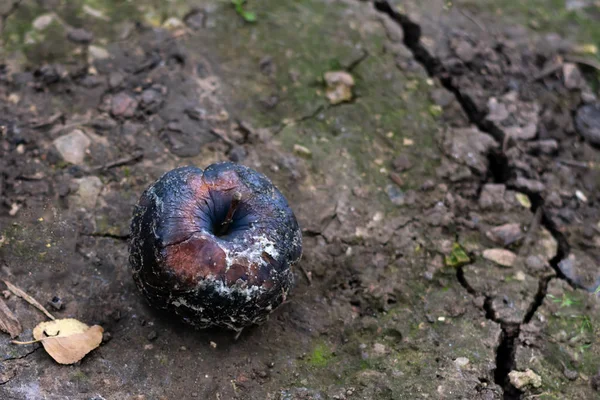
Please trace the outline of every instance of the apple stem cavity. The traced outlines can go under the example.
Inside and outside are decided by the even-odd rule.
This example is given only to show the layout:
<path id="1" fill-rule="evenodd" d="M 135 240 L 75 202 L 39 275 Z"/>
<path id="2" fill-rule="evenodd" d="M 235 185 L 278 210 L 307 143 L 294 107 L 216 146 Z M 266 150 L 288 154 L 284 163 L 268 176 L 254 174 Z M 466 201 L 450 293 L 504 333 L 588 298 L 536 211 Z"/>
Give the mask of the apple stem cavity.
<path id="1" fill-rule="evenodd" d="M 235 213 L 242 198 L 241 192 L 235 192 L 232 199 L 228 212 L 225 219 L 222 223 L 219 232 L 219 236 L 225 235 L 227 232 L 231 223 L 233 222 L 233 217 Z"/>

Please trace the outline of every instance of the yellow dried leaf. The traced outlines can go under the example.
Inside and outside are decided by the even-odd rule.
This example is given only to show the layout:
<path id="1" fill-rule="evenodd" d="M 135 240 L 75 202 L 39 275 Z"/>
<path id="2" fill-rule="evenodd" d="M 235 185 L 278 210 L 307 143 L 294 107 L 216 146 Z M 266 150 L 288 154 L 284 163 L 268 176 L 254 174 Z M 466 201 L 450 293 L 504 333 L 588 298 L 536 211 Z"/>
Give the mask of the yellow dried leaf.
<path id="1" fill-rule="evenodd" d="M 332 105 L 338 104 L 344 102 L 351 101 L 353 96 L 352 93 L 352 88 L 355 84 L 354 78 L 348 73 L 344 71 L 330 71 L 325 73 L 324 78 L 327 85 L 326 95 Z"/>
<path id="2" fill-rule="evenodd" d="M 587 44 L 582 44 L 575 47 L 575 52 L 579 53 L 580 54 L 585 54 L 596 55 L 598 52 L 598 47 L 594 44 L 589 43 Z"/>
<path id="3" fill-rule="evenodd" d="M 520 204 L 525 208 L 531 208 L 532 205 L 530 200 L 528 196 L 525 194 L 517 192 L 515 195 L 516 198 L 519 203 Z"/>
<path id="4" fill-rule="evenodd" d="M 39 323 L 33 330 L 33 337 L 37 340 L 41 340 L 50 337 L 63 337 L 85 332 L 89 329 L 89 326 L 75 319 L 69 318 L 67 319 L 61 319 Z"/>
<path id="5" fill-rule="evenodd" d="M 42 344 L 47 353 L 57 362 L 61 364 L 72 364 L 81 360 L 88 353 L 99 346 L 102 340 L 103 328 L 98 325 L 94 325 L 84 332 L 66 336 L 49 337 L 42 340 Z"/>
<path id="6" fill-rule="evenodd" d="M 75 319 L 59 319 L 38 324 L 33 330 L 33 335 L 36 342 L 41 342 L 47 353 L 57 362 L 61 364 L 72 364 L 80 360 L 91 351 L 99 346 L 102 340 L 103 329 L 100 325 L 95 325 L 91 327 Z M 14 342 L 12 343 L 21 344 L 28 344 L 33 342 Z"/>

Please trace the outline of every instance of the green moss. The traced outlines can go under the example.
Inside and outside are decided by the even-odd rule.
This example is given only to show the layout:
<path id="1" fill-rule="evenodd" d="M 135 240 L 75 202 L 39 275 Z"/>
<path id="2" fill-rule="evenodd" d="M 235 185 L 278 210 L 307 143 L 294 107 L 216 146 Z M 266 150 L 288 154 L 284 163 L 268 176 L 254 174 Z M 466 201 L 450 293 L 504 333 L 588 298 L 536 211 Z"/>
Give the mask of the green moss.
<path id="1" fill-rule="evenodd" d="M 450 267 L 457 268 L 465 265 L 471 262 L 470 258 L 460 244 L 454 243 L 450 254 L 445 256 L 445 264 Z"/>
<path id="2" fill-rule="evenodd" d="M 165 355 L 162 355 L 158 356 L 158 358 L 159 363 L 163 366 L 166 366 L 168 363 L 168 357 Z"/>
<path id="3" fill-rule="evenodd" d="M 109 217 L 105 215 L 97 215 L 96 218 L 96 233 L 103 234 L 116 235 L 120 235 L 120 228 L 112 224 Z"/>
<path id="4" fill-rule="evenodd" d="M 334 357 L 333 353 L 324 342 L 319 342 L 314 348 L 310 355 L 307 359 L 306 362 L 310 365 L 314 367 L 326 367 L 329 363 Z"/>
<path id="5" fill-rule="evenodd" d="M 73 382 L 84 382 L 88 380 L 89 378 L 81 369 L 77 369 L 71 376 L 71 379 L 69 379 Z"/>

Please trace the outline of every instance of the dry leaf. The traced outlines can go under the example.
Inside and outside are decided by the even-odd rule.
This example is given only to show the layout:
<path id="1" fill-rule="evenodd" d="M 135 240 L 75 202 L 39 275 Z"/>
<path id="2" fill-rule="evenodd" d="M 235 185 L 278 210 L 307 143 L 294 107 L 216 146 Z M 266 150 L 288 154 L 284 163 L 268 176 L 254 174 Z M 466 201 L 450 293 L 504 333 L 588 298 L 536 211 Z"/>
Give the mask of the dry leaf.
<path id="1" fill-rule="evenodd" d="M 326 95 L 332 105 L 353 100 L 352 99 L 352 88 L 355 84 L 353 77 L 348 73 L 344 71 L 330 71 L 325 73 L 324 78 L 327 85 Z"/>
<path id="2" fill-rule="evenodd" d="M 84 332 L 64 337 L 52 337 L 44 339 L 42 343 L 45 349 L 52 358 L 57 362 L 61 364 L 72 364 L 80 360 L 88 353 L 99 346 L 102 340 L 103 328 L 98 325 L 94 325 Z"/>
<path id="3" fill-rule="evenodd" d="M 61 364 L 72 364 L 80 360 L 88 353 L 99 346 L 102 340 L 103 327 L 96 325 L 91 327 L 75 319 L 59 319 L 38 324 L 33 330 L 34 342 L 40 341 L 48 354 L 57 362 Z M 12 342 L 18 344 L 29 344 L 33 342 Z"/>
<path id="4" fill-rule="evenodd" d="M 20 323 L 12 311 L 8 307 L 3 300 L 0 299 L 0 330 L 10 334 L 11 338 L 18 336 L 21 332 L 22 328 Z"/>
<path id="5" fill-rule="evenodd" d="M 50 314 L 43 306 L 32 297 L 25 292 L 8 281 L 4 280 L 4 282 L 8 288 L 12 293 L 28 302 L 30 304 L 37 308 L 41 311 L 49 318 L 55 321 L 55 317 Z"/>
<path id="6" fill-rule="evenodd" d="M 63 337 L 72 335 L 82 333 L 88 330 L 89 326 L 75 319 L 69 318 L 65 319 L 62 319 L 40 323 L 34 328 L 32 333 L 35 340 L 41 340 L 50 337 Z"/>

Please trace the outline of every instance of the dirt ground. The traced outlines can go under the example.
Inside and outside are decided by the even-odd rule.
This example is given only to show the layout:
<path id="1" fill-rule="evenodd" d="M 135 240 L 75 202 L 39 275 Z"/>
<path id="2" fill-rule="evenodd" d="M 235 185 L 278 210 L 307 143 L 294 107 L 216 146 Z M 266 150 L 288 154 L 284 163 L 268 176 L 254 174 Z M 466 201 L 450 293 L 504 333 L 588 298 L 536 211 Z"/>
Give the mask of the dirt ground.
<path id="1" fill-rule="evenodd" d="M 58 366 L 38 344 L 18 346 L 0 332 L 0 399 L 484 399 L 600 399 L 600 303 L 595 292 L 600 282 L 600 102 L 596 27 L 600 14 L 598 2 L 537 0 L 519 9 L 507 1 L 265 0 L 247 2 L 244 15 L 228 1 L 4 0 L 0 6 L 0 276 L 24 289 L 60 318 L 73 317 L 105 328 L 102 345 L 74 366 Z M 301 224 L 305 254 L 295 268 L 296 284 L 287 300 L 264 325 L 245 330 L 237 340 L 231 331 L 197 331 L 149 308 L 132 283 L 127 251 L 132 208 L 144 189 L 167 170 L 184 165 L 203 167 L 220 160 L 237 161 L 267 174 L 287 197 Z M 46 317 L 20 299 L 6 294 L 4 300 L 25 328 L 18 339 L 31 341 L 31 330 Z M 332 101 L 326 73 L 335 70 L 355 84 L 338 86 L 344 101 Z"/>

